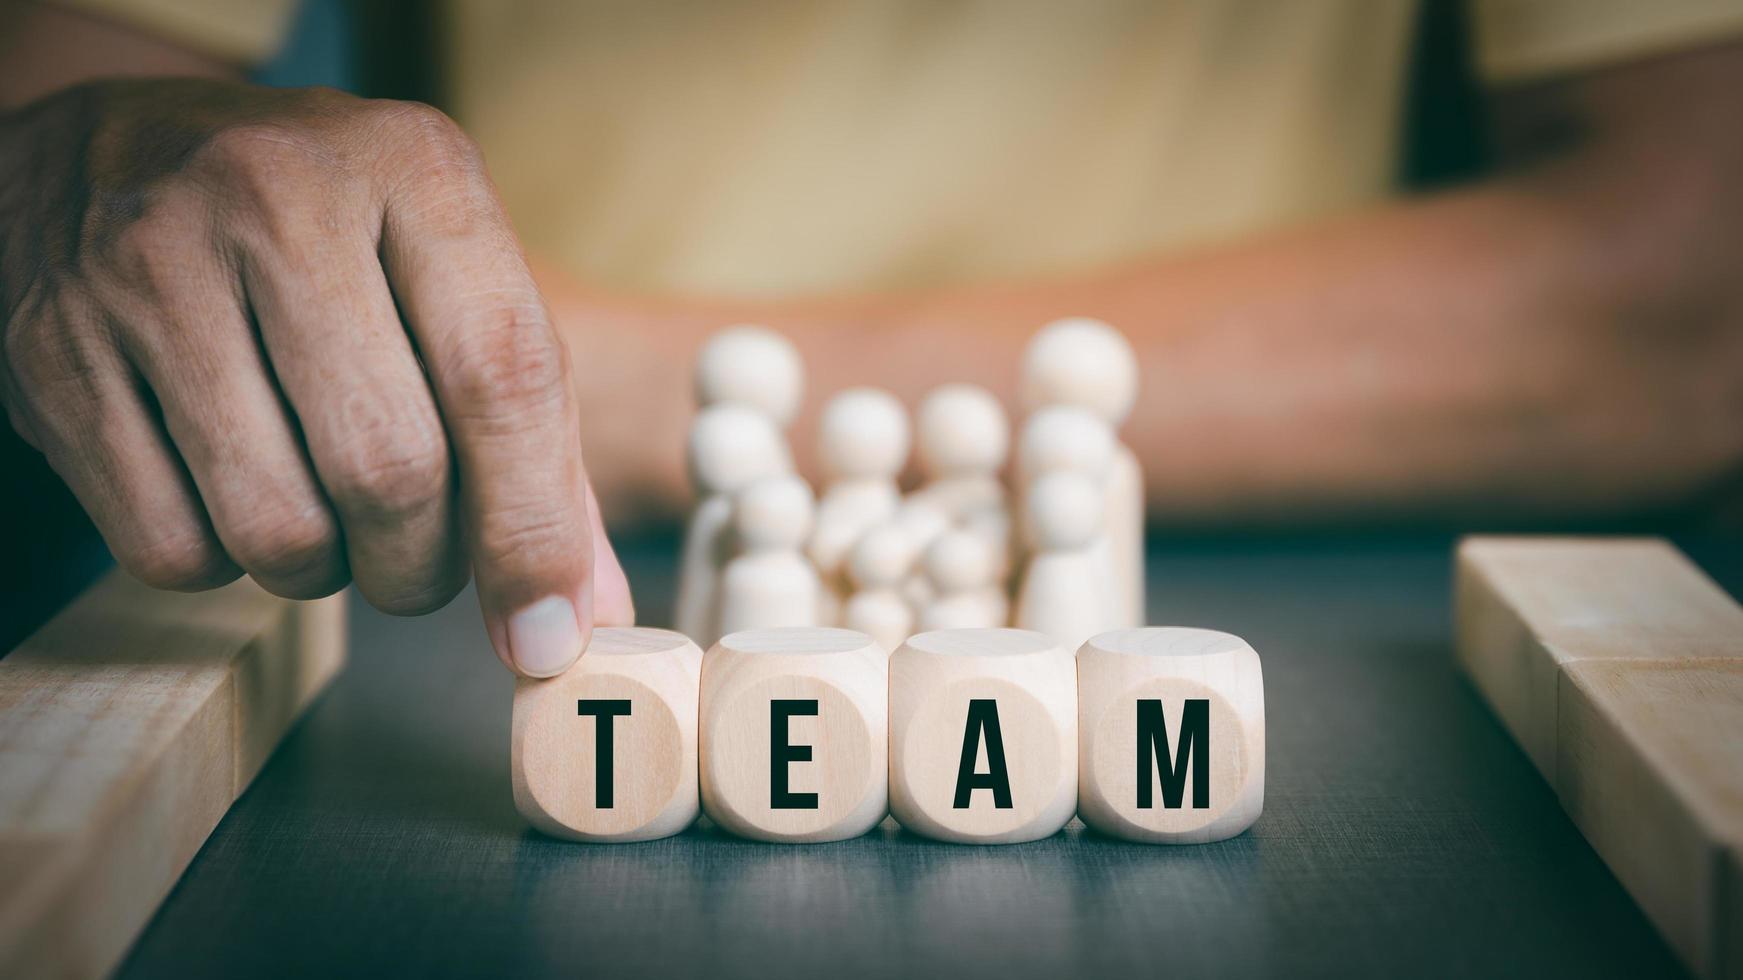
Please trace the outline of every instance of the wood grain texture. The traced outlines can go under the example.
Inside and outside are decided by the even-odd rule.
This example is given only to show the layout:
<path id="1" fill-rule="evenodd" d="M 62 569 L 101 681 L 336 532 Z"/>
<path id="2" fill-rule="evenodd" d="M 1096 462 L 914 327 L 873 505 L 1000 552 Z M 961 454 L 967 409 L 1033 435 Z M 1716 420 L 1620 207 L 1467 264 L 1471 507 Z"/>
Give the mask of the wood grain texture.
<path id="1" fill-rule="evenodd" d="M 933 839 L 963 843 L 998 844 L 1032 841 L 1056 834 L 1074 814 L 1077 800 L 1077 693 L 1073 653 L 1038 632 L 1014 629 L 963 629 L 922 633 L 910 638 L 890 659 L 890 812 L 907 830 Z M 962 759 L 973 752 L 973 775 L 989 775 L 1000 768 L 1008 778 L 1008 798 L 987 787 L 972 787 L 961 801 Z M 975 703 L 994 705 L 992 715 L 971 715 Z M 1004 765 L 997 768 L 992 759 L 995 734 Z"/>
<path id="2" fill-rule="evenodd" d="M 511 725 L 512 793 L 518 810 L 535 828 L 554 836 L 585 841 L 622 842 L 656 839 L 680 832 L 699 816 L 697 749 L 698 706 L 702 653 L 686 636 L 666 630 L 643 628 L 597 628 L 584 655 L 568 671 L 552 679 L 517 679 Z M 602 726 L 610 725 L 610 796 L 601 804 L 599 785 Z M 611 705 L 593 704 L 591 716 L 582 712 L 586 702 L 615 702 Z M 622 716 L 610 712 L 626 707 Z"/>
<path id="3" fill-rule="evenodd" d="M 1726 977 L 1743 973 L 1743 950 L 1734 938 L 1734 896 L 1725 871 L 1743 845 L 1743 609 L 1667 542 L 1654 539 L 1477 538 L 1460 545 L 1456 594 L 1459 660 L 1557 793 L 1566 811 L 1689 967 L 1703 976 Z"/>
<path id="4" fill-rule="evenodd" d="M 1116 441 L 1114 457 L 1107 476 L 1104 515 L 1108 530 L 1108 538 L 1116 568 L 1116 582 L 1121 592 L 1119 605 L 1119 626 L 1131 628 L 1144 625 L 1146 587 L 1144 525 L 1146 517 L 1146 498 L 1141 464 L 1129 446 Z"/>
<path id="5" fill-rule="evenodd" d="M 1087 825 L 1112 836 L 1149 843 L 1202 843 L 1225 839 L 1246 831 L 1263 811 L 1265 770 L 1265 719 L 1264 688 L 1259 656 L 1242 638 L 1218 631 L 1184 628 L 1149 628 L 1111 631 L 1091 638 L 1077 653 L 1079 750 L 1078 812 Z M 1154 700 L 1160 706 L 1161 737 L 1140 737 L 1140 703 Z M 1203 729 L 1188 729 L 1186 701 L 1204 701 Z M 1178 772 L 1180 793 L 1171 806 L 1164 786 L 1164 772 Z M 1194 767 L 1203 767 L 1206 798 L 1197 796 Z M 1139 796 L 1140 759 L 1148 776 L 1147 800 Z"/>
<path id="6" fill-rule="evenodd" d="M 1455 590 L 1456 648 L 1460 662 L 1547 780 L 1555 784 L 1558 680 L 1561 666 L 1578 661 L 1621 659 L 1669 660 L 1743 656 L 1743 609 L 1668 542 L 1650 538 L 1606 538 L 1477 537 L 1459 544 Z"/>
<path id="7" fill-rule="evenodd" d="M 1692 969 L 1703 977 L 1743 976 L 1743 949 L 1736 946 L 1734 915 L 1726 906 L 1740 900 L 1725 877 L 1743 852 L 1743 659 L 1665 662 L 1633 660 L 1587 661 L 1566 665 L 1560 685 L 1559 796 L 1568 813 Z"/>
<path id="8" fill-rule="evenodd" d="M 887 814 L 888 653 L 866 634 L 835 628 L 791 627 L 728 633 L 705 654 L 702 673 L 700 748 L 702 806 L 710 819 L 733 834 L 753 839 L 800 843 L 834 841 L 864 835 Z M 808 710 L 785 714 L 776 729 L 776 701 L 808 704 Z M 785 732 L 786 758 L 778 774 L 773 756 L 777 730 Z M 813 797 L 808 803 L 787 798 L 785 794 Z"/>
<path id="9" fill-rule="evenodd" d="M 1719 927 L 1719 941 L 1727 956 L 1726 968 L 1728 972 L 1726 980 L 1743 980 L 1743 848 L 1733 848 L 1728 858 L 1722 890 L 1724 897 L 1724 906 Z"/>
<path id="10" fill-rule="evenodd" d="M 308 604 L 276 599 L 245 580 L 199 596 L 155 592 L 116 571 L 102 580 L 0 662 L 0 881 L 0 976 L 101 976 L 112 969 L 228 808 L 249 784 L 289 725 L 343 664 L 345 627 L 343 596 Z"/>

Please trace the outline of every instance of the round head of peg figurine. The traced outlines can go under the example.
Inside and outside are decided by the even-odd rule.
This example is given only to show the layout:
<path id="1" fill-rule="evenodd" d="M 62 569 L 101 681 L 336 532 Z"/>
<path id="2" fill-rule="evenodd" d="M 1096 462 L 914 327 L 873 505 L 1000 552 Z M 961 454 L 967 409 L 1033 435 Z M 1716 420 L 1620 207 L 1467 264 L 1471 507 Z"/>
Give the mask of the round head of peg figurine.
<path id="1" fill-rule="evenodd" d="M 760 480 L 741 490 L 735 499 L 734 528 L 740 544 L 746 551 L 799 550 L 809 532 L 814 518 L 814 496 L 802 479 L 790 474 Z"/>
<path id="2" fill-rule="evenodd" d="M 710 337 L 698 357 L 695 376 L 697 401 L 702 406 L 731 403 L 747 405 L 765 414 L 781 428 L 789 425 L 797 412 L 803 394 L 803 368 L 797 349 L 785 338 L 768 328 L 752 325 L 739 325 L 722 329 Z"/>
<path id="3" fill-rule="evenodd" d="M 954 529 L 939 536 L 927 550 L 924 561 L 926 573 L 940 593 L 948 594 L 982 588 L 994 584 L 997 575 L 996 556 L 990 542 L 984 537 L 966 529 Z"/>
<path id="4" fill-rule="evenodd" d="M 790 471 L 792 467 L 790 454 L 781 432 L 766 415 L 748 406 L 737 404 L 720 404 L 704 409 L 693 421 L 688 437 L 687 461 L 692 481 L 706 494 L 734 493 L 750 483 Z"/>
<path id="5" fill-rule="evenodd" d="M 992 394 L 983 388 L 966 384 L 948 384 L 935 389 L 923 400 L 917 419 L 917 447 L 920 464 L 927 474 L 935 478 L 959 474 L 994 473 L 1004 464 L 1009 448 L 1009 424 L 1003 408 Z"/>
<path id="6" fill-rule="evenodd" d="M 1020 480 L 1028 481 L 1057 470 L 1073 470 L 1098 478 L 1106 474 L 1114 463 L 1116 448 L 1112 431 L 1104 420 L 1080 406 L 1053 405 L 1036 410 L 1025 422 L 1018 449 L 1017 468 Z"/>
<path id="7" fill-rule="evenodd" d="M 1022 401 L 1029 412 L 1048 405 L 1073 405 L 1089 409 L 1111 426 L 1118 427 L 1131 411 L 1137 392 L 1137 358 L 1128 340 L 1110 325 L 1096 319 L 1077 317 L 1059 320 L 1045 326 L 1034 336 L 1025 352 L 1022 367 Z"/>
<path id="8" fill-rule="evenodd" d="M 894 480 L 906 462 L 910 446 L 908 419 L 902 404 L 888 392 L 875 388 L 861 387 L 846 390 L 834 397 L 825 408 L 820 419 L 818 441 L 820 463 L 829 479 L 883 478 Z"/>
<path id="9" fill-rule="evenodd" d="M 849 558 L 848 573 L 856 587 L 862 590 L 893 588 L 911 571 L 914 559 L 914 549 L 910 535 L 900 525 L 884 524 L 867 531 L 855 545 Z"/>
<path id="10" fill-rule="evenodd" d="M 1070 471 L 1059 471 L 1043 476 L 1030 485 L 1025 504 L 1025 531 L 1028 540 L 1037 551 L 1075 550 L 1088 547 L 1102 530 L 1103 495 L 1097 485 L 1085 475 Z"/>

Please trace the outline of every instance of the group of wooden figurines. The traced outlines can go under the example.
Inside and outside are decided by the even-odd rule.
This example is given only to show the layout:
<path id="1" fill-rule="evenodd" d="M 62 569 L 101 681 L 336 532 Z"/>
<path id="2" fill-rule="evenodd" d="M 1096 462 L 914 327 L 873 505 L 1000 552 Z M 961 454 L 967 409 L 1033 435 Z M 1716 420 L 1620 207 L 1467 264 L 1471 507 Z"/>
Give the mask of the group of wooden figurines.
<path id="1" fill-rule="evenodd" d="M 820 497 L 796 474 L 785 432 L 801 402 L 804 367 L 788 340 L 760 326 L 722 329 L 703 346 L 696 368 L 697 411 L 686 450 L 698 501 L 687 528 L 680 571 L 675 627 L 705 647 L 730 632 L 788 626 L 840 626 L 864 632 L 891 652 L 913 633 L 939 629 L 1011 626 L 1038 630 L 1074 649 L 1091 635 L 1144 622 L 1143 486 L 1137 460 L 1115 435 L 1137 396 L 1137 362 L 1125 337 L 1101 321 L 1075 317 L 1046 325 L 1024 350 L 1020 390 L 1026 414 L 1010 467 L 1012 492 L 1001 479 L 1011 448 L 1011 428 L 1001 403 L 986 389 L 966 384 L 944 384 L 921 401 L 912 430 L 903 404 L 886 391 L 866 387 L 843 390 L 824 405 L 817 429 L 817 463 L 823 479 Z M 913 448 L 921 484 L 905 495 L 899 483 Z"/>

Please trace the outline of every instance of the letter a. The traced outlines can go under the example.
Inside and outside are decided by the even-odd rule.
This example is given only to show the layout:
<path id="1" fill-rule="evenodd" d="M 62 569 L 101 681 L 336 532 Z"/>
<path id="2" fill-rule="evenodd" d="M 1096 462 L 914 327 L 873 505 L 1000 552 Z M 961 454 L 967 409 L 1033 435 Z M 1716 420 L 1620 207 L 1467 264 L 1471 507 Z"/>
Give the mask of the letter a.
<path id="1" fill-rule="evenodd" d="M 1013 807 L 1009 776 L 1005 758 L 996 699 L 971 699 L 969 703 L 953 809 L 969 809 L 973 789 L 987 788 L 992 790 L 996 809 L 1009 809 Z M 975 772 L 979 744 L 984 736 L 990 770 L 985 775 Z"/>

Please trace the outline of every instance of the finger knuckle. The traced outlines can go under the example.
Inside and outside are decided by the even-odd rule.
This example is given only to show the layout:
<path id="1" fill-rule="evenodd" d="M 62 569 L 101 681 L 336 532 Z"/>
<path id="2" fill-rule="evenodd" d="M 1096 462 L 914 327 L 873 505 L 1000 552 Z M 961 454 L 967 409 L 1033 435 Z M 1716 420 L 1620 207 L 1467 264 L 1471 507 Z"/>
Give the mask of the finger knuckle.
<path id="1" fill-rule="evenodd" d="M 567 355 L 536 296 L 516 299 L 497 305 L 480 317 L 481 324 L 463 332 L 455 348 L 452 367 L 455 395 L 464 412 L 492 421 L 542 415 L 542 410 L 563 405 L 569 394 L 569 364 Z"/>
<path id="2" fill-rule="evenodd" d="M 214 587 L 233 578 L 234 572 L 223 551 L 209 534 L 197 529 L 184 529 L 147 540 L 132 549 L 118 549 L 118 560 L 127 571 L 142 582 L 154 588 L 173 591 L 197 591 Z"/>
<path id="3" fill-rule="evenodd" d="M 270 580 L 269 584 L 299 589 L 317 587 L 329 582 L 340 543 L 339 532 L 331 518 L 318 506 L 293 507 L 280 505 L 258 507 L 249 518 L 232 529 L 225 539 L 232 557 L 253 574 Z"/>
<path id="4" fill-rule="evenodd" d="M 360 578 L 359 590 L 372 607 L 390 615 L 401 616 L 418 616 L 433 612 L 447 605 L 466 585 L 466 576 L 462 574 L 444 576 L 427 583 L 415 585 L 382 586 Z"/>
<path id="5" fill-rule="evenodd" d="M 241 177 L 262 183 L 276 181 L 301 168 L 320 155 L 318 139 L 305 127 L 282 121 L 252 121 L 223 127 L 212 134 L 201 148 L 199 155 L 201 161 L 220 169 L 228 176 Z"/>
<path id="6" fill-rule="evenodd" d="M 494 570 L 498 578 L 531 579 L 564 568 L 582 558 L 586 529 L 575 508 L 559 506 L 554 502 L 541 502 L 507 509 L 499 508 L 485 514 L 480 520 L 478 553 L 474 560 Z"/>
<path id="7" fill-rule="evenodd" d="M 207 209 L 225 213 L 237 232 L 260 225 L 266 233 L 281 237 L 287 234 L 286 223 L 293 229 L 304 226 L 293 218 L 323 209 L 341 194 L 351 172 L 338 150 L 318 128 L 293 121 L 270 121 L 239 124 L 219 130 L 200 151 L 197 184 L 215 200 Z"/>
<path id="8" fill-rule="evenodd" d="M 422 103 L 403 102 L 389 104 L 382 110 L 384 126 L 392 133 L 397 147 L 419 172 L 421 178 L 450 178 L 471 183 L 483 172 L 482 155 L 477 145 L 458 124 L 441 111 Z"/>
<path id="9" fill-rule="evenodd" d="M 120 287 L 121 292 L 160 303 L 200 285 L 199 278 L 206 270 L 206 264 L 192 260 L 207 240 L 207 207 L 197 199 L 198 192 L 182 183 L 163 188 L 145 206 L 123 213 L 117 211 L 92 229 L 93 237 L 84 269 L 99 286 Z M 110 289 L 105 294 L 113 301 L 115 290 Z"/>
<path id="10" fill-rule="evenodd" d="M 56 392 L 69 389 L 87 394 L 92 390 L 106 360 L 102 351 L 103 339 L 97 331 L 86 329 L 85 319 L 72 310 L 61 308 L 53 311 L 21 316 L 8 326 L 4 336 L 4 355 L 6 364 L 28 400 L 52 399 Z"/>
<path id="11" fill-rule="evenodd" d="M 421 509 L 446 494 L 451 463 L 440 427 L 432 422 L 402 421 L 390 424 L 353 427 L 337 449 L 332 473 L 326 480 L 328 492 L 342 511 L 365 519 L 392 520 Z"/>

